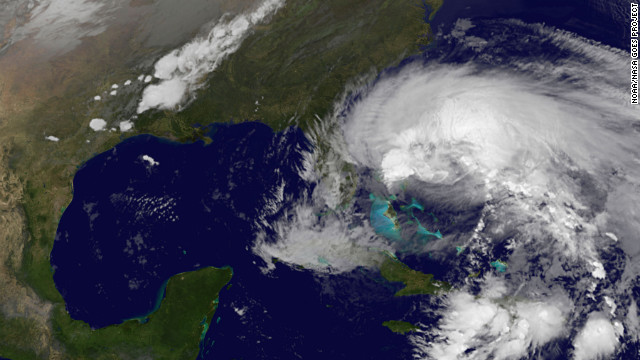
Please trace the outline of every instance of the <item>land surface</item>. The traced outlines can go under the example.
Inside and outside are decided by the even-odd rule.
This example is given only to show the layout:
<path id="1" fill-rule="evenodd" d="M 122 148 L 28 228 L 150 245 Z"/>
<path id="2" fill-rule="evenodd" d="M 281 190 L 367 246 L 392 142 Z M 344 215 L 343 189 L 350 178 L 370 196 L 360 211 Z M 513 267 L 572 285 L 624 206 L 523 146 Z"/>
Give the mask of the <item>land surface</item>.
<path id="1" fill-rule="evenodd" d="M 138 121 L 145 130 L 177 132 L 191 131 L 194 123 L 204 124 L 223 121 L 263 121 L 277 131 L 294 124 L 305 130 L 311 130 L 316 121 L 330 114 L 336 101 L 347 91 L 350 84 L 356 84 L 361 78 L 376 75 L 384 68 L 394 65 L 407 56 L 416 53 L 432 39 L 431 29 L 425 19 L 427 5 L 417 1 L 355 0 L 346 2 L 341 0 L 290 0 L 267 25 L 261 26 L 243 43 L 242 47 L 207 78 L 210 85 L 199 93 L 197 99 L 186 109 L 178 113 L 169 112 L 161 114 L 151 112 Z M 435 9 L 439 8 L 440 0 L 433 0 L 428 6 Z"/>
<path id="2" fill-rule="evenodd" d="M 130 320 L 118 325 L 92 330 L 84 322 L 72 320 L 63 308 L 57 308 L 53 315 L 52 322 L 56 338 L 64 344 L 67 355 L 79 359 L 103 359 L 133 357 L 150 357 L 156 359 L 193 359 L 197 357 L 199 349 L 198 344 L 203 333 L 209 327 L 216 307 L 219 291 L 231 280 L 232 272 L 230 268 L 218 269 L 210 267 L 191 272 L 178 274 L 169 279 L 166 289 L 166 294 L 159 308 L 144 321 Z"/>
<path id="3" fill-rule="evenodd" d="M 382 325 L 386 327 L 390 330 L 395 333 L 404 334 L 415 331 L 416 330 L 420 328 L 406 321 L 391 320 L 389 321 L 385 321 Z"/>
<path id="4" fill-rule="evenodd" d="M 424 21 L 425 11 L 422 3 L 406 0 L 303 1 L 291 0 L 269 23 L 257 29 L 230 58 L 206 79 L 207 85 L 198 94 L 191 106 L 182 112 L 150 112 L 141 116 L 132 132 L 95 132 L 88 127 L 90 118 L 103 117 L 113 126 L 131 115 L 142 88 L 133 88 L 128 93 L 100 102 L 92 102 L 93 95 L 105 93 L 110 86 L 152 71 L 152 62 L 170 49 L 161 47 L 147 48 L 135 35 L 141 31 L 138 20 L 109 26 L 103 33 L 85 38 L 72 51 L 45 57 L 29 37 L 9 47 L 0 57 L 0 250 L 0 356 L 14 359 L 62 359 L 93 358 L 97 349 L 105 349 L 104 358 L 139 358 L 141 347 L 162 349 L 162 344 L 125 342 L 125 333 L 160 334 L 162 326 L 150 326 L 128 323 L 92 332 L 84 323 L 67 318 L 62 297 L 54 286 L 49 257 L 61 213 L 72 197 L 72 180 L 77 168 L 95 154 L 106 150 L 128 136 L 146 133 L 184 141 L 200 138 L 203 132 L 193 124 L 252 120 L 263 121 L 277 130 L 293 124 L 311 132 L 314 124 L 332 113 L 334 103 L 349 91 L 349 87 L 416 52 L 430 40 L 430 29 Z M 211 304 L 218 291 L 198 292 L 196 282 L 222 281 L 220 276 L 206 271 L 185 277 L 184 288 L 175 291 L 200 304 Z M 430 281 L 393 264 L 382 266 L 392 281 L 407 281 L 407 291 L 422 291 Z M 169 324 L 176 315 L 157 313 L 153 324 Z M 199 339 L 189 322 L 184 334 Z M 47 134 L 61 138 L 57 143 L 45 140 Z M 161 311 L 180 311 L 164 303 Z M 433 1 L 428 6 L 437 10 L 440 1 Z M 182 358 L 179 353 L 167 354 L 167 358 Z M 163 337 L 150 340 L 161 343 Z"/>
<path id="5" fill-rule="evenodd" d="M 427 274 L 411 269 L 405 264 L 393 258 L 386 259 L 381 267 L 381 275 L 387 280 L 391 282 L 400 282 L 404 284 L 403 288 L 396 292 L 395 296 L 402 296 L 426 294 L 431 295 L 436 295 L 444 293 L 451 289 L 450 285 L 445 282 L 434 280 L 432 274 Z"/>

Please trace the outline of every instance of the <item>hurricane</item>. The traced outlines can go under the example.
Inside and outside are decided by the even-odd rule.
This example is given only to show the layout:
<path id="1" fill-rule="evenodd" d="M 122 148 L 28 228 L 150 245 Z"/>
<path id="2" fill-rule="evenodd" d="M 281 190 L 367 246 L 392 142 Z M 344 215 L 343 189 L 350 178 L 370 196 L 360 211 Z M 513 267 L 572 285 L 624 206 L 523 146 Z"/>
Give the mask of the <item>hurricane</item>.
<path id="1" fill-rule="evenodd" d="M 634 352 L 625 342 L 638 340 L 637 306 L 633 294 L 638 290 L 638 232 L 640 225 L 640 112 L 629 103 L 628 53 L 553 27 L 510 19 L 475 20 L 459 19 L 449 33 L 439 32 L 434 47 L 353 86 L 337 105 L 324 136 L 330 137 L 330 154 L 315 157 L 319 167 L 332 168 L 334 173 L 318 175 L 315 192 L 275 228 L 280 237 L 273 243 L 258 241 L 255 251 L 325 272 L 343 272 L 380 263 L 380 254 L 391 253 L 414 264 L 439 263 L 438 274 L 455 288 L 439 300 L 423 300 L 421 307 L 426 320 L 409 336 L 415 359 L 506 359 L 527 357 L 591 359 Z M 309 216 L 311 210 L 330 207 L 347 182 L 338 172 L 348 163 L 357 182 L 350 205 L 327 218 Z M 405 204 L 384 230 L 373 212 L 377 203 L 384 207 L 400 197 Z M 400 214 L 419 229 L 413 233 L 388 231 L 401 225 Z M 430 210 L 434 220 L 423 217 Z"/>

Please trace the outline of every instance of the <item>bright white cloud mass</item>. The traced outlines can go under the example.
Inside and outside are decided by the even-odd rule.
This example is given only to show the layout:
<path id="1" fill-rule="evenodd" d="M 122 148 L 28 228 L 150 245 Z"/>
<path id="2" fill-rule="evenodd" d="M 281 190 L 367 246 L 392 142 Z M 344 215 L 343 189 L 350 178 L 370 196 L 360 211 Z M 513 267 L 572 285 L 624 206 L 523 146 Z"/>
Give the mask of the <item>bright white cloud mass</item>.
<path id="1" fill-rule="evenodd" d="M 479 298 L 463 292 L 455 292 L 448 297 L 448 308 L 436 331 L 437 337 L 433 343 L 426 345 L 420 336 L 413 336 L 412 340 L 419 350 L 420 354 L 434 359 L 449 360 L 468 358 L 493 359 L 508 359 L 519 358 L 527 354 L 529 350 L 534 349 L 563 334 L 565 321 L 563 311 L 554 305 L 539 301 L 521 301 L 502 297 L 484 296 Z"/>
<path id="2" fill-rule="evenodd" d="M 621 239 L 623 248 L 632 255 L 638 254 L 637 238 L 640 189 L 640 134 L 631 127 L 639 120 L 638 111 L 628 104 L 626 80 L 627 54 L 580 38 L 562 31 L 512 21 L 511 25 L 525 29 L 572 55 L 552 63 L 543 57 L 516 58 L 509 62 L 490 49 L 500 44 L 500 37 L 483 39 L 463 36 L 472 24 L 462 23 L 449 39 L 468 51 L 482 54 L 481 60 L 451 63 L 430 62 L 408 65 L 398 71 L 385 74 L 365 92 L 344 120 L 344 136 L 349 155 L 357 164 L 379 170 L 387 187 L 394 190 L 409 178 L 437 187 L 451 202 L 484 204 L 488 225 L 480 237 L 486 241 L 504 236 L 505 232 L 514 231 L 511 248 L 522 258 L 536 256 L 523 249 L 524 245 L 540 242 L 540 247 L 552 246 L 557 252 L 553 261 L 571 261 L 599 281 L 606 281 L 606 271 L 598 255 L 597 243 Z M 539 290 L 529 283 L 506 288 L 537 299 L 519 301 L 506 298 L 475 297 L 462 291 L 450 295 L 437 329 L 435 340 L 430 342 L 420 335 L 412 336 L 417 356 L 432 359 L 518 359 L 559 336 L 566 336 L 563 330 L 571 315 L 577 319 L 587 315 L 578 311 L 569 316 L 556 298 L 538 299 Z M 589 359 L 612 354 L 617 348 L 617 331 L 611 320 L 603 316 L 592 316 L 574 341 L 575 359 Z M 513 260 L 509 269 L 515 273 L 514 283 L 526 278 L 527 261 L 519 263 Z M 486 244 L 477 244 L 476 252 L 486 248 Z M 585 284 L 582 292 L 594 294 Z M 614 228 L 617 236 L 610 236 L 608 231 Z M 604 302 L 603 298 L 590 295 L 596 301 Z M 550 287 L 564 288 L 559 283 Z"/>
<path id="3" fill-rule="evenodd" d="M 91 120 L 89 124 L 90 128 L 95 131 L 104 131 L 106 128 L 107 122 L 103 119 L 99 118 L 95 118 Z"/>
<path id="4" fill-rule="evenodd" d="M 119 128 L 121 132 L 125 132 L 131 130 L 133 127 L 133 123 L 131 120 L 127 120 L 125 121 L 121 121 L 119 124 Z"/>
<path id="5" fill-rule="evenodd" d="M 480 67 L 472 63 L 409 65 L 396 74 L 384 76 L 354 106 L 344 125 L 344 134 L 350 156 L 359 164 L 380 170 L 384 181 L 389 188 L 397 188 L 403 180 L 410 178 L 441 186 L 443 191 L 450 191 L 451 200 L 461 202 L 503 198 L 493 212 L 522 214 L 521 225 L 528 238 L 552 234 L 559 240 L 559 248 L 568 256 L 582 255 L 590 262 L 595 277 L 604 279 L 605 273 L 588 238 L 605 236 L 609 215 L 603 212 L 594 218 L 593 207 L 605 207 L 620 216 L 619 238 L 631 238 L 640 224 L 637 217 L 628 215 L 640 211 L 638 203 L 615 203 L 615 196 L 605 203 L 598 193 L 609 187 L 614 194 L 638 186 L 640 149 L 637 132 L 623 130 L 635 122 L 639 114 L 628 104 L 625 83 L 626 58 L 623 53 L 588 43 L 559 31 L 551 31 L 540 27 L 541 34 L 569 50 L 579 52 L 579 56 L 551 66 L 543 61 L 520 60 L 508 66 Z M 611 169 L 625 169 L 615 178 L 611 177 Z M 586 57 L 592 72 L 585 72 L 583 62 Z M 504 199 L 503 193 L 518 194 L 514 199 Z M 626 215 L 619 210 L 625 207 L 635 210 Z M 580 189 L 586 181 L 593 189 Z M 572 83 L 562 80 L 568 77 Z"/>
<path id="6" fill-rule="evenodd" d="M 140 113 L 153 108 L 162 109 L 173 109 L 187 99 L 188 93 L 202 86 L 201 79 L 216 68 L 230 54 L 236 51 L 244 39 L 255 25 L 260 23 L 273 14 L 284 4 L 284 0 L 265 0 L 251 12 L 238 15 L 234 18 L 224 17 L 212 28 L 206 37 L 198 38 L 164 56 L 156 63 L 154 76 L 160 79 L 160 83 L 148 85 L 144 90 L 142 99 L 138 105 L 137 112 Z"/>
<path id="7" fill-rule="evenodd" d="M 618 330 L 602 313 L 591 313 L 586 323 L 574 340 L 574 355 L 576 360 L 583 360 L 596 359 L 610 355 L 614 352 L 618 343 L 618 338 L 622 333 L 621 325 L 618 324 Z"/>
<path id="8" fill-rule="evenodd" d="M 341 132 L 322 131 L 333 152 L 324 156 L 322 166 L 339 169 L 337 157 L 378 175 L 374 182 L 361 173 L 360 184 L 379 183 L 391 193 L 401 192 L 408 182 L 418 183 L 451 207 L 476 206 L 483 210 L 476 229 L 457 242 L 465 244 L 470 273 L 477 270 L 498 240 L 507 243 L 508 278 L 498 281 L 486 275 L 476 280 L 484 290 L 479 294 L 471 290 L 469 278 L 455 291 L 445 297 L 444 307 L 425 306 L 425 314 L 436 311 L 442 320 L 410 336 L 417 359 L 517 359 L 534 353 L 544 358 L 545 347 L 562 338 L 572 341 L 574 359 L 590 359 L 613 354 L 618 348 L 618 337 L 625 330 L 610 304 L 626 303 L 624 290 L 639 273 L 637 236 L 640 223 L 640 113 L 628 101 L 628 54 L 556 29 L 509 20 L 493 23 L 516 33 L 487 31 L 466 35 L 477 26 L 466 20 L 460 22 L 451 35 L 441 37 L 439 47 L 426 57 L 386 72 L 337 107 L 333 118 Z M 279 236 L 272 244 L 259 239 L 253 250 L 269 263 L 270 256 L 320 271 L 350 271 L 358 266 L 373 267 L 378 260 L 371 249 L 397 250 L 398 245 L 373 234 L 365 214 L 348 214 L 326 218 L 317 217 L 308 206 L 334 204 L 341 185 L 338 175 L 320 176 L 319 192 L 284 217 L 289 221 L 274 227 Z M 622 248 L 629 261 L 619 287 L 610 288 L 609 267 L 601 252 Z M 607 311 L 593 315 L 582 299 L 588 299 Z M 454 246 L 445 232 L 443 242 L 425 245 L 436 251 L 438 246 Z M 552 56 L 538 54 L 540 42 L 552 46 Z M 633 316 L 625 320 L 633 330 L 639 326 Z M 572 278 L 573 294 L 567 293 L 566 277 Z M 517 46 L 519 52 L 511 56 L 503 49 Z M 166 59 L 167 69 L 173 69 L 175 60 Z M 348 216 L 360 217 L 356 227 Z M 575 325 L 580 329 L 578 333 L 568 331 Z"/>

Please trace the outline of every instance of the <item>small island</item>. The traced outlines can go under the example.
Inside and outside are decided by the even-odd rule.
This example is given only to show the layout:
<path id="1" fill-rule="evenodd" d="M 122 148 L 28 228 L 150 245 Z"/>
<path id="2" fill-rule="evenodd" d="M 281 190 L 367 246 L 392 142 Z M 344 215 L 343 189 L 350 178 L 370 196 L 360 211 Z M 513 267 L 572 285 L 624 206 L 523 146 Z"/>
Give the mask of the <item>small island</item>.
<path id="1" fill-rule="evenodd" d="M 391 320 L 389 321 L 385 321 L 382 325 L 388 328 L 394 333 L 403 334 L 410 332 L 412 332 L 419 329 L 420 328 L 408 322 L 404 321 Z"/>
<path id="2" fill-rule="evenodd" d="M 500 260 L 496 260 L 496 261 L 490 263 L 490 265 L 496 269 L 497 271 L 502 273 L 506 272 L 507 268 L 507 264 L 504 262 Z"/>

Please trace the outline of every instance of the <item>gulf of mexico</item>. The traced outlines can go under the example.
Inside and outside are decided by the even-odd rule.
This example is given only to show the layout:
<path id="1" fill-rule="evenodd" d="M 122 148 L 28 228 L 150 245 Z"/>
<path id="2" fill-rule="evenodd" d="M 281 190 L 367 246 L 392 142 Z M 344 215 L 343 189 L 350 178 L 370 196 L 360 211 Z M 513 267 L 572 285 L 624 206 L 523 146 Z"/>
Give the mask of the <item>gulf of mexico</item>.
<path id="1" fill-rule="evenodd" d="M 71 316 L 98 328 L 135 318 L 143 318 L 158 308 L 167 279 L 176 274 L 208 266 L 229 266 L 234 269 L 230 287 L 222 291 L 214 320 L 202 343 L 200 358 L 248 358 L 277 359 L 302 357 L 361 358 L 374 359 L 407 358 L 411 352 L 406 336 L 394 334 L 381 324 L 386 320 L 420 319 L 420 297 L 394 297 L 401 285 L 384 281 L 378 270 L 360 268 L 345 274 L 324 274 L 280 263 L 269 273 L 263 273 L 264 260 L 252 253 L 258 217 L 269 223 L 282 216 L 282 211 L 313 190 L 314 185 L 306 182 L 299 175 L 303 152 L 311 148 L 302 131 L 292 128 L 278 134 L 259 122 L 238 125 L 219 125 L 210 132 L 211 143 L 181 144 L 146 135 L 136 136 L 91 159 L 79 169 L 74 179 L 74 197 L 60 221 L 51 257 L 55 283 L 62 295 Z M 282 185 L 285 201 L 274 202 Z M 274 204 L 280 206 L 265 216 L 265 208 Z"/>
<path id="2" fill-rule="evenodd" d="M 253 221 L 262 211 L 277 186 L 285 183 L 285 192 L 294 197 L 307 186 L 298 175 L 297 168 L 301 161 L 301 150 L 309 147 L 308 143 L 301 131 L 292 129 L 282 133 L 274 133 L 265 125 L 250 123 L 231 126 L 222 125 L 215 128 L 211 135 L 213 142 L 207 146 L 202 142 L 181 144 L 146 135 L 136 136 L 93 158 L 81 167 L 74 178 L 74 197 L 60 220 L 51 257 L 55 283 L 66 302 L 68 311 L 73 318 L 85 321 L 95 328 L 119 323 L 126 319 L 144 316 L 156 308 L 166 280 L 175 274 L 207 266 L 222 266 L 235 264 L 235 257 L 249 256 L 245 248 L 252 238 Z"/>

